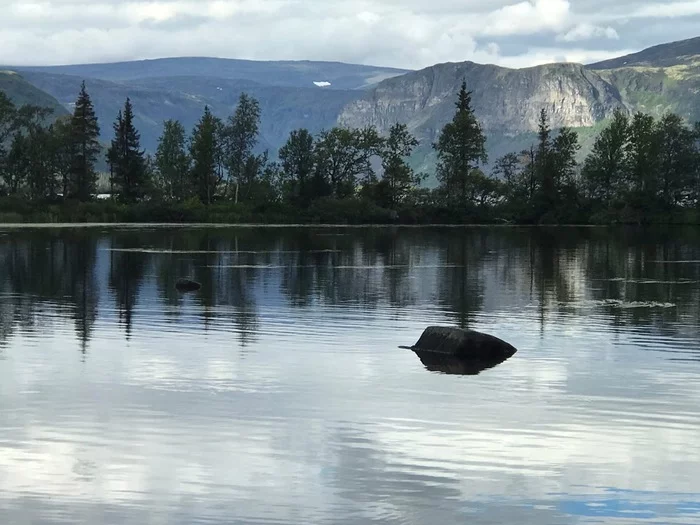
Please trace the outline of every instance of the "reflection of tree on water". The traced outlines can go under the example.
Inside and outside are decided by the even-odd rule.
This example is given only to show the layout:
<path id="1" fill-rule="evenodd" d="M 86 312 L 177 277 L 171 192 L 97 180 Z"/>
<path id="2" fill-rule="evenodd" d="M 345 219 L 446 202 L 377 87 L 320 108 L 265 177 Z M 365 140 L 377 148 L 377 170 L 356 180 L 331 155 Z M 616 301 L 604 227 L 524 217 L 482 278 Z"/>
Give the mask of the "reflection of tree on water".
<path id="1" fill-rule="evenodd" d="M 119 321 L 124 324 L 127 340 L 131 335 L 134 309 L 138 299 L 140 286 L 144 277 L 145 269 L 148 263 L 148 255 L 141 251 L 130 251 L 141 247 L 138 231 L 115 234 L 112 238 L 109 273 L 109 285 L 114 295 L 119 315 Z"/>
<path id="2" fill-rule="evenodd" d="M 76 334 L 80 342 L 82 354 L 85 354 L 98 313 L 98 288 L 95 276 L 95 264 L 97 241 L 93 235 L 82 236 L 74 242 L 69 243 L 64 251 L 65 261 L 70 261 L 72 272 L 70 280 L 71 284 L 71 297 L 75 305 L 75 318 Z"/>
<path id="3" fill-rule="evenodd" d="M 11 337 L 14 332 L 15 324 L 15 306 L 13 302 L 6 300 L 2 300 L 0 303 L 0 360 L 3 356 L 2 352 L 4 347 L 7 343 L 7 340 Z"/>
<path id="4" fill-rule="evenodd" d="M 453 317 L 458 327 L 467 329 L 474 314 L 481 310 L 483 293 L 482 261 L 485 255 L 484 234 L 482 230 L 459 231 L 456 236 L 449 236 L 442 248 L 442 262 L 446 267 L 440 270 L 440 278 L 438 294 L 441 303 L 449 308 L 449 315 Z"/>
<path id="5" fill-rule="evenodd" d="M 252 342 L 261 329 L 260 313 L 278 306 L 279 299 L 292 308 L 322 309 L 337 305 L 370 313 L 391 307 L 392 316 L 406 315 L 406 306 L 439 304 L 452 322 L 467 329 L 480 310 L 505 310 L 530 305 L 540 310 L 527 310 L 544 328 L 552 319 L 551 314 L 584 315 L 589 311 L 605 314 L 602 321 L 617 327 L 629 325 L 671 329 L 679 319 L 697 317 L 700 300 L 700 264 L 677 261 L 700 260 L 700 236 L 692 230 L 678 230 L 673 234 L 652 231 L 567 228 L 364 229 L 339 231 L 324 229 L 277 230 L 263 229 L 138 230 L 101 232 L 91 229 L 22 230 L 0 238 L 0 344 L 19 329 L 29 334 L 50 328 L 50 320 L 71 319 L 82 349 L 87 349 L 98 314 L 98 300 L 103 280 L 107 281 L 128 336 L 132 331 L 134 310 L 141 295 L 157 290 L 155 297 L 143 297 L 160 305 L 156 315 L 173 316 L 186 309 L 207 326 L 232 327 L 244 346 Z M 174 289 L 175 279 L 189 275 L 203 284 L 199 292 L 184 296 Z M 634 304 L 673 303 L 675 308 L 625 308 Z M 154 276 L 146 276 L 147 268 L 154 268 Z"/>
<path id="6" fill-rule="evenodd" d="M 236 236 L 232 239 L 213 238 L 205 234 L 199 239 L 198 250 L 202 253 L 195 256 L 195 279 L 202 283 L 202 289 L 198 295 L 198 300 L 203 307 L 203 316 L 206 324 L 215 316 L 231 315 L 241 346 L 247 346 L 254 340 L 259 327 L 259 322 L 254 289 L 256 285 L 257 277 L 262 270 L 254 266 L 263 266 L 270 263 L 270 254 L 246 253 L 257 251 L 248 249 Z M 226 314 L 216 311 L 221 307 L 230 307 Z"/>
<path id="7" fill-rule="evenodd" d="M 36 319 L 41 310 L 55 310 L 67 302 L 72 306 L 72 316 L 75 322 L 76 335 L 80 342 L 82 353 L 86 351 L 93 327 L 98 314 L 97 307 L 99 293 L 94 274 L 97 237 L 86 231 L 24 230 L 6 238 L 0 244 L 0 271 L 4 277 L 4 287 L 7 293 L 12 294 L 8 304 L 2 309 L 6 312 L 14 311 L 12 326 L 21 326 L 29 333 L 48 329 L 46 317 L 37 324 Z M 3 314 L 5 324 L 9 315 Z"/>

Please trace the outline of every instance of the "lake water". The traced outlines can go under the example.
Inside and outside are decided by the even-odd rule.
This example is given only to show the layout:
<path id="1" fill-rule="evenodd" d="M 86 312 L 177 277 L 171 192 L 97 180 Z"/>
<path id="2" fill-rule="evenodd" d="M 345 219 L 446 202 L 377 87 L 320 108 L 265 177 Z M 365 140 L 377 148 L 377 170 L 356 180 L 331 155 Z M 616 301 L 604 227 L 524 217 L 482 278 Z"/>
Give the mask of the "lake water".
<path id="1" fill-rule="evenodd" d="M 590 228 L 91 228 L 0 229 L 0 524 L 452 524 L 700 524 L 700 230 L 613 230 Z M 412 351 L 397 347 L 413 344 L 429 324 L 466 327 L 494 334 L 519 348 L 514 357 L 476 376 L 429 371 Z M 184 275 L 204 284 L 199 292 L 181 295 L 173 285 Z"/>

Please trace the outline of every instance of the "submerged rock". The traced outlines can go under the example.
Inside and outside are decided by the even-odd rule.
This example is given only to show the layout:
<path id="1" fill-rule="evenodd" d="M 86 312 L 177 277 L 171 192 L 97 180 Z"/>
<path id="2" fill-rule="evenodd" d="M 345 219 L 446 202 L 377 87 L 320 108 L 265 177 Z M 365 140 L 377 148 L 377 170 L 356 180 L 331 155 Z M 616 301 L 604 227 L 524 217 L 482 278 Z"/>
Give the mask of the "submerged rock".
<path id="1" fill-rule="evenodd" d="M 442 372 L 448 374 L 471 375 L 477 375 L 484 370 L 495 367 L 513 356 L 517 351 L 513 346 L 506 342 L 493 336 L 475 331 L 446 327 L 433 326 L 426 329 L 416 344 L 410 347 L 400 347 L 414 351 L 428 370 Z"/>
<path id="2" fill-rule="evenodd" d="M 201 289 L 201 284 L 195 281 L 187 279 L 182 278 L 178 279 L 175 286 L 178 291 L 185 292 L 196 291 Z"/>

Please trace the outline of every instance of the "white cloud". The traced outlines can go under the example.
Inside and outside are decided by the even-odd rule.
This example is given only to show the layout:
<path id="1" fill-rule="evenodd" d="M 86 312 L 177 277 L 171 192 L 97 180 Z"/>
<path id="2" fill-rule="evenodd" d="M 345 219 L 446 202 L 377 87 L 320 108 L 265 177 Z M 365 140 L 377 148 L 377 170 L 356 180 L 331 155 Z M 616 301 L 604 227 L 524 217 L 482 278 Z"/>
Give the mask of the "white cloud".
<path id="1" fill-rule="evenodd" d="M 567 0 L 531 0 L 505 6 L 493 12 L 488 15 L 486 24 L 482 33 L 486 35 L 499 35 L 530 34 L 545 30 L 555 30 L 563 28 L 571 17 L 570 4 Z"/>
<path id="2" fill-rule="evenodd" d="M 689 1 L 660 3 L 656 2 L 643 5 L 633 12 L 632 17 L 638 17 L 663 18 L 672 18 L 697 15 L 700 15 L 700 0 L 693 0 Z"/>
<path id="3" fill-rule="evenodd" d="M 594 39 L 600 39 L 602 38 L 614 40 L 619 40 L 619 35 L 615 29 L 609 26 L 605 27 L 597 26 L 586 23 L 582 23 L 575 26 L 566 32 L 557 36 L 557 41 L 568 42 L 576 42 Z"/>

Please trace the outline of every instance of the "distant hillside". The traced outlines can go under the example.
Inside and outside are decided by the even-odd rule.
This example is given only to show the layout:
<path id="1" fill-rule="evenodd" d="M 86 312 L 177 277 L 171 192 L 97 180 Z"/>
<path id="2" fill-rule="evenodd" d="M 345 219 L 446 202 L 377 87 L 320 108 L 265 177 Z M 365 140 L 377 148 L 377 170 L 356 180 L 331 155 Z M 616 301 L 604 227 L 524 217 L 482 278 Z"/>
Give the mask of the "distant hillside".
<path id="1" fill-rule="evenodd" d="M 50 108 L 54 110 L 54 117 L 56 117 L 67 114 L 66 109 L 53 97 L 47 93 L 37 88 L 17 73 L 9 71 L 0 71 L 0 91 L 4 92 L 16 106 L 21 106 L 27 104 Z"/>
<path id="2" fill-rule="evenodd" d="M 618 89 L 625 104 L 632 111 L 642 111 L 658 117 L 669 111 L 676 112 L 691 122 L 700 120 L 700 37 L 692 39 L 657 46 L 623 57 L 593 64 L 588 67 L 596 72 L 603 78 Z"/>
<path id="3" fill-rule="evenodd" d="M 362 92 L 355 91 L 328 90 L 317 88 L 296 88 L 260 85 L 249 81 L 231 80 L 218 78 L 183 76 L 141 79 L 128 82 L 113 82 L 96 79 L 87 79 L 86 86 L 95 106 L 104 142 L 110 141 L 113 135 L 112 124 L 128 95 L 131 99 L 135 113 L 135 124 L 141 133 L 143 147 L 149 151 L 155 151 L 164 121 L 168 119 L 179 120 L 190 130 L 201 116 L 206 104 L 218 117 L 225 118 L 233 114 L 240 94 L 245 91 L 259 100 L 261 107 L 261 149 L 269 148 L 274 156 L 292 130 L 305 126 L 313 132 L 334 126 L 341 109 Z M 83 77 L 25 71 L 26 78 L 36 86 L 52 94 L 69 109 L 74 102 Z"/>
<path id="4" fill-rule="evenodd" d="M 213 77 L 234 80 L 245 80 L 271 86 L 277 86 L 311 88 L 316 87 L 315 82 L 330 83 L 325 89 L 361 89 L 366 88 L 388 78 L 404 74 L 407 70 L 331 62 L 295 61 L 258 61 L 194 57 L 196 58 L 168 58 L 152 60 L 99 64 L 11 68 L 20 71 L 30 71 L 77 76 L 112 81 L 125 82 L 147 78 L 156 78 L 181 76 L 204 77 Z"/>
<path id="5" fill-rule="evenodd" d="M 635 66 L 656 67 L 670 67 L 680 65 L 693 65 L 698 66 L 700 61 L 700 36 L 692 39 L 658 45 L 629 55 L 600 62 L 589 65 L 588 68 L 597 70 L 602 69 L 611 69 Z"/>
<path id="6" fill-rule="evenodd" d="M 700 38 L 653 47 L 635 54 L 586 66 L 568 63 L 516 69 L 467 62 L 440 64 L 417 71 L 324 62 L 265 62 L 201 58 L 166 59 L 108 64 L 20 68 L 26 80 L 70 109 L 84 78 L 94 101 L 105 141 L 112 137 L 112 122 L 128 95 L 132 100 L 144 148 L 154 152 L 164 119 L 178 119 L 191 129 L 207 104 L 221 118 L 232 114 L 241 91 L 258 98 L 262 111 L 261 148 L 268 148 L 273 156 L 293 129 L 304 127 L 315 133 L 338 124 L 349 126 L 374 125 L 385 133 L 394 122 L 406 122 L 421 142 L 412 163 L 417 167 L 431 172 L 435 158 L 430 145 L 453 114 L 456 94 L 463 79 L 473 93 L 473 105 L 488 135 L 487 148 L 492 161 L 506 152 L 519 150 L 533 144 L 540 109 L 548 109 L 553 127 L 569 126 L 579 131 L 583 146 L 581 157 L 589 150 L 594 136 L 617 107 L 631 114 L 640 110 L 660 117 L 666 111 L 675 111 L 691 122 L 700 120 Z M 34 98 L 26 81 L 23 88 L 14 91 Z"/>

